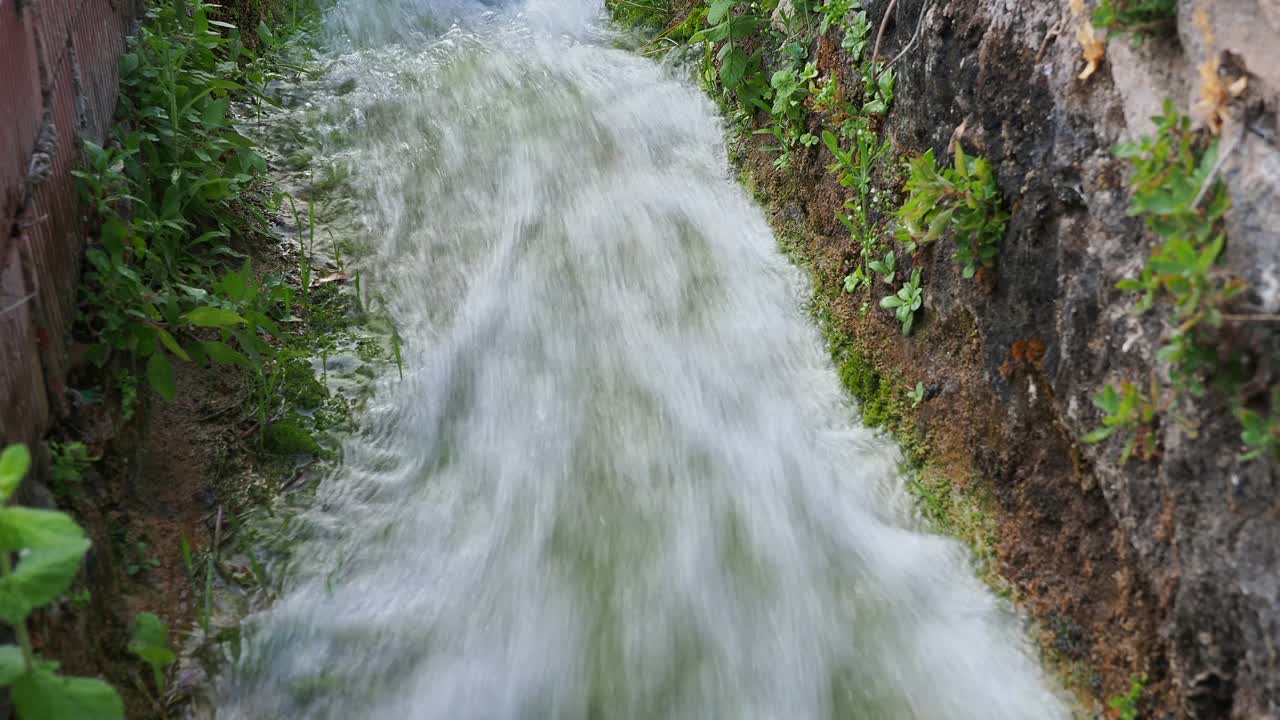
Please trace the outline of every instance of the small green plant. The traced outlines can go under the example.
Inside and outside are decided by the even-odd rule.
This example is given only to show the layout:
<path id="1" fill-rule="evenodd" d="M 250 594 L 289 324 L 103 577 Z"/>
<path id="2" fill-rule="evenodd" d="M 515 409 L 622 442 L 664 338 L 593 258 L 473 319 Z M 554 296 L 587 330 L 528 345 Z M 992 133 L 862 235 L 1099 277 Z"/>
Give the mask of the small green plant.
<path id="1" fill-rule="evenodd" d="M 816 10 L 822 16 L 817 35 L 822 38 L 833 26 L 845 33 L 840 46 L 848 52 L 852 62 L 858 63 L 867 44 L 870 31 L 870 22 L 859 0 L 827 0 Z"/>
<path id="2" fill-rule="evenodd" d="M 857 10 L 845 26 L 845 34 L 841 44 L 842 48 L 847 51 L 854 63 L 861 61 L 863 55 L 869 43 L 871 28 L 871 23 L 865 10 L 860 9 L 860 5 L 855 3 Z"/>
<path id="3" fill-rule="evenodd" d="M 910 335 L 914 324 L 915 314 L 921 307 L 923 302 L 923 290 L 921 286 L 921 272 L 917 269 L 912 272 L 909 282 L 899 289 L 896 294 L 883 297 L 880 302 L 881 307 L 894 310 L 896 319 L 901 323 L 904 337 Z"/>
<path id="4" fill-rule="evenodd" d="M 97 679 L 64 676 L 57 673 L 58 664 L 42 658 L 35 653 L 26 622 L 32 612 L 62 597 L 70 587 L 90 546 L 82 529 L 65 513 L 7 505 L 30 467 L 30 453 L 24 445 L 6 447 L 0 457 L 0 619 L 13 628 L 16 645 L 0 645 L 0 685 L 8 687 L 11 702 L 19 720 L 123 720 L 124 712 L 120 697 L 111 686 Z"/>
<path id="5" fill-rule="evenodd" d="M 887 113 L 893 102 L 896 76 L 891 68 L 880 69 L 877 63 L 878 72 L 873 73 L 868 70 L 864 75 L 864 103 L 861 110 L 864 115 L 883 115 Z"/>
<path id="6" fill-rule="evenodd" d="M 214 6 L 199 2 L 190 5 L 161 3 L 153 8 L 121 61 L 121 95 L 115 134 L 105 147 L 86 143 L 84 166 L 76 172 L 83 194 L 100 227 L 98 239 L 86 251 L 87 266 L 80 301 L 81 331 L 95 340 L 87 357 L 99 367 L 111 362 L 126 416 L 131 414 L 136 396 L 135 374 L 140 374 L 157 394 L 170 401 L 177 391 L 173 360 L 257 366 L 262 353 L 248 352 L 245 341 L 270 329 L 259 298 L 223 294 L 225 261 L 241 256 L 227 244 L 230 238 L 265 224 L 251 185 L 267 166 L 249 139 L 237 132 L 228 113 L 235 98 L 266 100 L 261 90 L 269 75 L 263 57 L 247 50 L 236 27 L 209 18 Z M 207 328 L 236 329 L 239 349 L 227 344 L 228 336 L 212 342 L 202 339 Z M 279 38 L 263 25 L 257 30 L 264 46 L 277 47 Z M 309 274 L 309 252 L 304 252 L 303 275 Z"/>
<path id="7" fill-rule="evenodd" d="M 771 121 L 768 128 L 756 131 L 755 134 L 769 134 L 774 136 L 777 145 L 763 148 L 763 150 L 780 153 L 774 164 L 780 170 L 788 167 L 792 151 L 797 146 L 810 147 L 818 142 L 818 138 L 805 131 L 807 113 L 804 103 L 809 94 L 808 83 L 817 76 L 816 65 L 808 63 L 799 72 L 793 68 L 778 70 L 770 80 L 773 102 L 770 111 Z"/>
<path id="8" fill-rule="evenodd" d="M 840 83 L 836 75 L 830 73 L 815 85 L 811 82 L 811 92 L 813 97 L 812 104 L 815 110 L 830 112 L 838 108 L 841 95 Z"/>
<path id="9" fill-rule="evenodd" d="M 1154 32 L 1171 28 L 1176 19 L 1177 0 L 1101 0 L 1093 15 L 1092 21 L 1095 26 L 1107 29 L 1110 34 L 1131 34 L 1135 45 L 1141 44 L 1145 37 Z"/>
<path id="10" fill-rule="evenodd" d="M 953 233 L 956 244 L 956 262 L 962 266 L 964 278 L 973 278 L 979 267 L 993 267 L 1005 230 L 1008 217 L 1002 206 L 1001 195 L 989 163 L 983 158 L 969 159 L 957 144 L 954 167 L 939 171 L 932 150 L 909 161 L 906 187 L 909 197 L 898 213 L 899 222 L 898 238 L 911 252 L 948 232 Z"/>
<path id="11" fill-rule="evenodd" d="M 1129 160 L 1133 167 L 1131 215 L 1143 217 L 1148 227 L 1163 241 L 1153 253 L 1139 278 L 1120 281 L 1118 288 L 1142 293 L 1136 308 L 1141 313 L 1153 308 L 1157 294 L 1164 290 L 1172 300 L 1181 335 L 1202 323 L 1214 329 L 1221 324 L 1221 306 L 1244 290 L 1243 284 L 1214 269 L 1226 241 L 1221 222 L 1231 201 L 1222 184 L 1211 179 L 1217 160 L 1217 142 L 1202 146 L 1199 135 L 1192 130 L 1189 118 L 1179 114 L 1167 100 L 1164 114 L 1155 118 L 1158 132 L 1135 143 L 1117 146 L 1116 156 Z"/>
<path id="12" fill-rule="evenodd" d="M 1109 384 L 1093 397 L 1093 404 L 1104 413 L 1102 426 L 1088 433 L 1083 440 L 1089 443 L 1100 443 L 1118 432 L 1124 432 L 1126 441 L 1121 460 L 1122 464 L 1128 461 L 1141 441 L 1142 456 L 1148 458 L 1154 456 L 1156 438 L 1152 426 L 1158 414 L 1158 387 L 1154 381 L 1150 398 L 1132 384 L 1125 381 L 1118 389 Z"/>
<path id="13" fill-rule="evenodd" d="M 131 547 L 126 546 L 125 557 L 125 564 L 126 574 L 131 577 L 144 574 L 160 566 L 160 562 L 151 552 L 146 542 L 137 540 Z"/>
<path id="14" fill-rule="evenodd" d="M 844 208 L 849 212 L 838 213 L 837 217 L 849 231 L 852 239 L 860 246 L 860 260 L 853 272 L 845 280 L 845 290 L 851 293 L 856 291 L 859 286 L 865 284 L 868 277 L 866 266 L 871 259 L 876 239 L 871 220 L 872 182 L 875 169 L 881 158 L 887 154 L 889 146 L 888 140 L 881 142 L 873 132 L 863 129 L 854 136 L 854 143 L 848 151 L 843 149 L 838 138 L 832 132 L 823 130 L 822 140 L 837 162 L 828 166 L 828 170 L 837 174 L 841 185 L 852 190 L 857 194 L 845 202 Z"/>
<path id="15" fill-rule="evenodd" d="M 294 198 L 291 194 L 285 194 L 283 197 L 288 199 L 298 233 L 299 255 L 299 284 L 303 294 L 304 303 L 310 304 L 310 289 L 312 282 L 312 256 L 315 238 L 315 209 L 314 202 L 308 202 L 308 220 L 307 225 L 308 235 L 305 241 L 302 236 L 303 226 Z"/>
<path id="16" fill-rule="evenodd" d="M 719 81 L 727 91 L 732 92 L 744 106 L 753 106 L 767 111 L 770 89 L 764 77 L 762 53 L 758 50 L 748 55 L 741 42 L 751 37 L 762 23 L 761 18 L 749 13 L 732 13 L 736 3 L 732 0 L 712 0 L 706 16 L 707 27 L 690 36 L 690 43 L 706 42 L 704 80 L 709 84 Z M 717 43 L 723 43 L 718 51 L 712 56 L 713 46 Z"/>
<path id="17" fill-rule="evenodd" d="M 1130 677 L 1130 689 L 1126 694 L 1114 696 L 1108 701 L 1108 707 L 1118 712 L 1118 720 L 1139 720 L 1139 711 L 1138 707 L 1148 679 L 1146 674 L 1135 674 Z"/>
<path id="18" fill-rule="evenodd" d="M 1264 458 L 1277 458 L 1280 454 L 1280 387 L 1272 389 L 1270 401 L 1271 413 L 1267 415 L 1245 407 L 1240 407 L 1235 411 L 1242 426 L 1241 438 L 1247 450 L 1240 459 L 1248 461 Z"/>
<path id="19" fill-rule="evenodd" d="M 896 261 L 894 251 L 890 251 L 880 260 L 874 260 L 869 263 L 869 268 L 879 276 L 884 284 L 889 285 L 893 285 L 896 278 Z"/>
<path id="20" fill-rule="evenodd" d="M 79 494 L 83 472 L 98 458 L 92 457 L 84 444 L 77 441 L 65 441 L 51 440 L 47 443 L 52 459 L 52 470 L 49 480 L 50 489 L 59 498 Z"/>
<path id="21" fill-rule="evenodd" d="M 832 27 L 843 27 L 849 14 L 856 8 L 860 8 L 859 0 L 826 0 L 823 4 L 817 8 L 817 12 L 823 16 L 817 32 L 818 37 L 824 36 Z"/>
<path id="22" fill-rule="evenodd" d="M 155 615 L 148 612 L 141 612 L 135 618 L 133 634 L 128 647 L 129 651 L 141 659 L 150 667 L 155 690 L 157 694 L 163 694 L 165 686 L 165 669 L 175 662 L 177 657 L 174 651 L 169 647 L 169 627 Z"/>
<path id="23" fill-rule="evenodd" d="M 864 272 L 863 266 L 859 264 L 854 271 L 845 277 L 843 283 L 843 287 L 844 291 L 851 294 L 856 292 L 858 288 L 864 285 L 870 286 L 870 283 Z"/>
<path id="24" fill-rule="evenodd" d="M 918 382 L 913 390 L 909 390 L 907 394 L 912 403 L 913 408 L 917 407 L 924 401 L 926 393 L 926 389 L 922 382 Z"/>
<path id="25" fill-rule="evenodd" d="M 1155 118 L 1157 132 L 1116 148 L 1116 155 L 1129 161 L 1133 169 L 1130 215 L 1141 217 L 1158 242 L 1138 277 L 1121 280 L 1116 287 L 1139 294 L 1134 310 L 1141 315 L 1159 306 L 1167 308 L 1171 327 L 1156 358 L 1168 365 L 1169 407 L 1177 407 L 1182 397 L 1203 398 L 1209 379 L 1228 392 L 1239 392 L 1238 371 L 1243 353 L 1233 345 L 1232 335 L 1223 331 L 1232 305 L 1247 285 L 1218 265 L 1227 242 L 1224 219 L 1231 199 L 1215 172 L 1218 162 L 1218 144 L 1192 128 L 1190 119 L 1177 112 L 1168 100 L 1162 115 Z M 1247 450 L 1241 460 L 1253 460 L 1273 452 L 1266 416 L 1245 406 L 1247 398 L 1234 398 Z M 1245 315 L 1236 315 L 1237 321 L 1250 319 Z"/>

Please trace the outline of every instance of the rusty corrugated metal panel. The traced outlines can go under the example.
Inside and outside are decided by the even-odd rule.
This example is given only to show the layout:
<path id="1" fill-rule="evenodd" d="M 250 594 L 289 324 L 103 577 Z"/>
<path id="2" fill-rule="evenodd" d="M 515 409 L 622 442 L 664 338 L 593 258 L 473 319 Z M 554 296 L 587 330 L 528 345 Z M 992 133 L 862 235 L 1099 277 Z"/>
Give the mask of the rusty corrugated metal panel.
<path id="1" fill-rule="evenodd" d="M 0 0 L 0 73 L 0 223 L 0 269 L 9 256 L 10 228 L 19 208 L 29 158 L 39 130 L 42 117 L 42 102 L 31 12 L 19 13 L 15 1 Z M 0 295 L 6 291 L 0 287 Z"/>
<path id="2" fill-rule="evenodd" d="M 0 323 L 0 338 L 5 339 L 0 345 L 0 392 L 6 400 L 0 404 L 0 431 L 5 442 L 22 441 L 32 442 L 40 436 L 48 419 L 46 396 L 43 390 L 43 373 L 33 348 L 35 335 L 29 298 L 34 290 L 26 287 L 18 243 L 10 243 L 8 255 L 0 258 Z"/>
<path id="3" fill-rule="evenodd" d="M 81 13 L 73 20 L 71 31 L 72 44 L 80 67 L 81 91 L 84 97 L 81 109 L 85 126 L 80 130 L 92 138 L 104 137 L 109 128 L 115 105 L 118 76 L 118 57 L 124 50 L 124 34 L 127 29 L 108 0 L 84 0 Z M 93 59 L 97 66 L 89 67 L 86 59 Z"/>
<path id="4" fill-rule="evenodd" d="M 65 413 L 64 402 L 68 355 L 84 235 L 72 170 L 79 159 L 82 136 L 100 142 L 108 131 L 116 97 L 118 57 L 124 47 L 124 35 L 142 9 L 138 0 L 45 0 L 20 6 L 15 0 L 0 0 L 0 441 L 37 440 L 46 430 L 50 416 Z"/>
<path id="5" fill-rule="evenodd" d="M 79 275 L 81 240 L 78 214 L 79 206 L 72 170 L 79 157 L 78 122 L 80 99 L 75 87 L 76 65 L 72 47 L 69 43 L 62 47 L 56 58 L 51 76 L 50 108 L 54 142 L 47 178 L 36 187 L 30 212 L 30 261 L 37 280 L 37 345 L 50 393 L 50 410 L 60 416 L 66 411 L 63 385 L 67 369 L 67 343 L 74 320 L 74 304 Z"/>

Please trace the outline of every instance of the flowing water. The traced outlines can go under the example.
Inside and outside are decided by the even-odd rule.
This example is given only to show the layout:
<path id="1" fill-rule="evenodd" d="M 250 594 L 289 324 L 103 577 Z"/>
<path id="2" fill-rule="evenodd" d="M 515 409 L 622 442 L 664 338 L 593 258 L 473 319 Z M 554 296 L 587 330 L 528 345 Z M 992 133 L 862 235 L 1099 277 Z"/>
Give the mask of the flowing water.
<path id="1" fill-rule="evenodd" d="M 397 719 L 756 718 L 1055 718 L 1065 713 L 1023 640 L 1019 622 L 975 578 L 962 546 L 921 530 L 902 491 L 898 452 L 888 439 L 860 427 L 805 309 L 806 282 L 780 255 L 768 224 L 727 165 L 723 122 L 708 99 L 678 72 L 616 48 L 601 9 L 583 0 L 533 0 L 521 7 L 450 5 L 429 0 L 349 0 L 331 14 L 332 67 L 311 103 L 327 112 L 357 173 L 376 247 L 373 269 L 405 336 L 405 376 L 386 380 L 344 452 L 347 461 L 322 483 L 279 602 L 247 620 L 243 655 L 218 683 L 219 718 Z"/>

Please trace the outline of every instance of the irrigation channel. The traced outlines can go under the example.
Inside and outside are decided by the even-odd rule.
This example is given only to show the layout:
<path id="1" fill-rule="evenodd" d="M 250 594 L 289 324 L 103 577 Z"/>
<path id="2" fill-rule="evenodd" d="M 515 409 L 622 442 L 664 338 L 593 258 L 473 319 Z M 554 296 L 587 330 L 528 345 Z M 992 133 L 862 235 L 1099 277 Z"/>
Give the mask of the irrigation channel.
<path id="1" fill-rule="evenodd" d="M 602 8 L 585 0 L 532 0 L 521 6 L 445 4 L 435 0 L 342 0 L 328 17 L 329 75 L 309 102 L 328 111 L 356 177 L 376 246 L 373 262 L 404 340 L 405 378 L 387 378 L 344 450 L 345 462 L 323 481 L 278 602 L 246 619 L 242 653 L 215 683 L 218 718 L 401 719 L 819 718 L 1040 719 L 1067 716 L 1059 695 L 1034 658 L 1018 618 L 980 582 L 959 543 L 927 533 L 913 517 L 893 442 L 860 426 L 805 308 L 806 280 L 781 254 L 762 211 L 737 183 L 726 158 L 725 124 L 711 101 L 681 73 L 617 47 Z"/>

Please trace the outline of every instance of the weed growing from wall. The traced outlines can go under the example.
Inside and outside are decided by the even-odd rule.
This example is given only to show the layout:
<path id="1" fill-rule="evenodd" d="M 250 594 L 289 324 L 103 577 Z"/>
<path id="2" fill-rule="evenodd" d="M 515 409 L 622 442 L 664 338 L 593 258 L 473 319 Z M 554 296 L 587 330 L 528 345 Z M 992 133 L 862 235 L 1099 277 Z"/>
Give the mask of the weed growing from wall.
<path id="1" fill-rule="evenodd" d="M 955 258 L 966 278 L 972 278 L 980 267 L 993 267 L 1005 232 L 1008 215 L 1003 208 L 1000 192 L 989 163 L 983 158 L 969 159 L 961 147 L 957 144 L 953 168 L 938 169 L 932 150 L 908 161 L 907 200 L 898 213 L 900 223 L 898 238 L 912 252 L 949 232 L 957 244 Z"/>
<path id="2" fill-rule="evenodd" d="M 1167 313 L 1169 328 L 1156 358 L 1168 367 L 1167 392 L 1161 393 L 1156 386 L 1145 400 L 1155 411 L 1143 413 L 1141 424 L 1129 428 L 1152 426 L 1159 414 L 1177 408 L 1182 401 L 1203 399 L 1211 386 L 1232 399 L 1243 428 L 1244 459 L 1254 459 L 1275 454 L 1280 446 L 1280 428 L 1274 418 L 1247 405 L 1248 398 L 1241 396 L 1243 368 L 1248 364 L 1244 351 L 1234 346 L 1225 330 L 1229 322 L 1248 322 L 1250 316 L 1232 316 L 1229 310 L 1247 286 L 1218 265 L 1227 242 L 1223 219 L 1231 203 L 1225 187 L 1215 176 L 1218 154 L 1217 141 L 1207 142 L 1167 100 L 1163 114 L 1155 119 L 1157 131 L 1135 143 L 1117 146 L 1116 155 L 1129 161 L 1133 169 L 1130 215 L 1141 217 L 1158 242 L 1139 276 L 1118 282 L 1118 288 L 1136 293 L 1135 313 L 1142 314 L 1158 309 Z M 1113 416 L 1102 404 L 1108 398 L 1132 394 L 1107 386 L 1094 399 L 1109 417 Z M 1102 428 L 1086 436 L 1086 441 L 1099 442 L 1110 436 Z M 1271 415 L 1280 411 L 1276 391 L 1271 392 Z M 1123 458 L 1129 458 L 1131 439 Z"/>
<path id="3" fill-rule="evenodd" d="M 1118 720 L 1139 720 L 1139 707 L 1148 679 L 1145 674 L 1138 675 L 1136 674 L 1130 677 L 1130 690 L 1125 694 L 1112 697 L 1108 702 L 1108 707 L 1116 711 Z"/>

